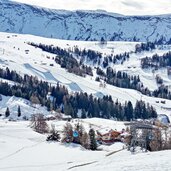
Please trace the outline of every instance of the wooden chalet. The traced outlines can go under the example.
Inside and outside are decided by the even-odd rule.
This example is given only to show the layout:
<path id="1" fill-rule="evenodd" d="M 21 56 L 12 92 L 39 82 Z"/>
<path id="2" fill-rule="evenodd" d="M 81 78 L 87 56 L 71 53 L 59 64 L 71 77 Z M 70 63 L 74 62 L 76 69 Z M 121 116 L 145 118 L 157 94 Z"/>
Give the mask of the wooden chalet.
<path id="1" fill-rule="evenodd" d="M 118 138 L 121 133 L 115 130 L 108 128 L 102 128 L 104 129 L 100 129 L 96 131 L 97 133 L 97 141 L 98 141 L 103 144 L 110 144 L 116 141 L 118 141 Z"/>

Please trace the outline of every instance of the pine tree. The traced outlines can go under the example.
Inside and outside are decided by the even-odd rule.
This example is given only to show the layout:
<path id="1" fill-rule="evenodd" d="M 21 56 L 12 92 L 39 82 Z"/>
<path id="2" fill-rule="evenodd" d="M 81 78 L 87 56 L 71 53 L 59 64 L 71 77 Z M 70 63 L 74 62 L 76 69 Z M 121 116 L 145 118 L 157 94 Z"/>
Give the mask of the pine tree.
<path id="1" fill-rule="evenodd" d="M 81 114 L 81 118 L 84 119 L 86 118 L 86 113 L 85 109 L 83 109 Z"/>
<path id="2" fill-rule="evenodd" d="M 21 115 L 21 110 L 19 105 L 18 107 L 18 117 L 22 116 Z"/>
<path id="3" fill-rule="evenodd" d="M 74 115 L 74 110 L 71 104 L 72 103 L 66 102 L 64 104 L 64 113 L 67 115 L 69 115 L 73 117 Z"/>
<path id="4" fill-rule="evenodd" d="M 9 117 L 10 116 L 10 112 L 8 106 L 5 113 L 5 117 Z"/>
<path id="5" fill-rule="evenodd" d="M 95 136 L 95 132 L 94 129 L 90 129 L 89 131 L 90 143 L 90 149 L 92 150 L 96 150 L 97 148 L 97 144 Z"/>
<path id="6" fill-rule="evenodd" d="M 127 120 L 129 121 L 133 119 L 133 107 L 131 102 L 129 101 L 127 105 L 127 112 L 125 113 L 126 115 Z"/>

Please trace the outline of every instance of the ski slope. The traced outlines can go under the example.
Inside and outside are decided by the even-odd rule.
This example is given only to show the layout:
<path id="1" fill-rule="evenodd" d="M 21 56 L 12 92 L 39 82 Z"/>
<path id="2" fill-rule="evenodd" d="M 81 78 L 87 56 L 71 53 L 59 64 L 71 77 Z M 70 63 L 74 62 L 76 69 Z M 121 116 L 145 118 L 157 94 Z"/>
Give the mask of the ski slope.
<path id="1" fill-rule="evenodd" d="M 29 122 L 26 121 L 10 122 L 4 120 L 0 120 L 0 170 L 5 171 L 5 170 L 14 171 L 57 171 L 55 170 L 64 171 L 70 170 L 73 171 L 92 171 L 97 170 L 104 171 L 102 170 L 111 171 L 115 170 L 118 171 L 160 171 L 169 171 L 171 167 L 170 159 L 171 155 L 171 151 L 151 152 L 144 153 L 139 151 L 133 154 L 129 151 L 127 149 L 123 150 L 123 143 L 116 143 L 110 146 L 104 146 L 100 147 L 103 151 L 91 151 L 83 149 L 81 146 L 74 144 L 64 144 L 52 142 L 46 142 L 46 135 L 42 135 L 35 132 L 29 127 Z M 99 119 L 95 119 L 92 121 L 89 119 L 84 122 L 93 122 L 94 124 L 98 124 L 99 127 L 105 125 L 106 125 L 110 122 L 111 126 L 113 121 L 106 120 L 101 120 L 99 124 Z M 117 128 L 117 123 L 116 121 L 113 127 Z M 56 122 L 62 126 L 60 121 Z M 102 125 L 100 124 L 103 121 Z"/>
<path id="2" fill-rule="evenodd" d="M 135 105 L 136 101 L 141 99 L 154 106 L 158 113 L 166 113 L 170 116 L 170 111 L 162 108 L 170 108 L 171 104 L 171 100 L 166 100 L 166 104 L 156 103 L 156 101 L 160 101 L 163 99 L 150 97 L 143 95 L 139 92 L 134 90 L 128 89 L 119 88 L 114 86 L 109 85 L 105 88 L 99 88 L 99 82 L 95 82 L 95 75 L 92 77 L 88 76 L 85 78 L 69 73 L 65 70 L 60 67 L 53 59 L 56 55 L 44 52 L 38 48 L 33 47 L 25 43 L 26 42 L 43 43 L 49 45 L 53 44 L 54 46 L 58 46 L 63 48 L 67 48 L 72 47 L 76 45 L 80 48 L 83 49 L 83 48 L 95 50 L 101 52 L 104 56 L 107 54 L 111 54 L 114 48 L 114 54 L 119 54 L 128 51 L 126 52 L 134 51 L 135 46 L 136 42 L 110 42 L 105 46 L 99 46 L 99 42 L 79 41 L 71 41 L 52 39 L 45 38 L 28 35 L 21 35 L 5 33 L 0 33 L 0 67 L 4 68 L 9 67 L 9 68 L 17 71 L 21 75 L 25 74 L 37 76 L 39 79 L 47 81 L 52 84 L 56 84 L 58 82 L 66 86 L 71 93 L 77 91 L 81 91 L 89 93 L 87 94 L 92 94 L 97 97 L 101 97 L 104 95 L 111 95 L 114 100 L 117 99 L 123 103 L 129 100 Z M 162 50 L 158 49 L 149 54 L 149 52 L 136 55 L 137 54 L 132 54 L 129 61 L 127 61 L 122 65 L 119 64 L 111 66 L 115 69 L 128 72 L 131 75 L 140 75 L 140 79 L 143 83 L 145 87 L 148 87 L 151 91 L 157 88 L 155 81 L 155 77 L 150 70 L 145 71 L 140 68 L 140 58 L 146 56 L 150 56 L 155 53 L 163 54 L 170 49 Z M 169 85 L 171 84 L 171 80 L 167 77 L 166 70 L 158 70 L 160 76 L 164 79 L 165 83 Z M 29 50 L 28 54 L 24 51 Z M 53 64 L 53 66 L 49 65 Z M 93 72 L 95 73 L 95 69 Z"/>

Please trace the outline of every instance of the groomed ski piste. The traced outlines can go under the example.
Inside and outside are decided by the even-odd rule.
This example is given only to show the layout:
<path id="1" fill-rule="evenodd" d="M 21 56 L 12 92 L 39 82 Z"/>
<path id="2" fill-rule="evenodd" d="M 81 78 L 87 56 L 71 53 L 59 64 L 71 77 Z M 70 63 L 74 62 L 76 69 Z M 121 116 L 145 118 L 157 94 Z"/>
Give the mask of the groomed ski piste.
<path id="1" fill-rule="evenodd" d="M 70 93 L 77 92 L 87 92 L 88 94 L 92 94 L 96 97 L 103 97 L 103 95 L 111 95 L 114 100 L 118 99 L 120 102 L 124 103 L 129 100 L 135 105 L 137 100 L 142 100 L 151 105 L 154 106 L 158 113 L 159 114 L 167 114 L 171 118 L 170 110 L 171 102 L 170 100 L 164 100 L 167 102 L 164 104 L 160 103 L 156 103 L 156 101 L 162 101 L 163 99 L 151 97 L 146 96 L 135 90 L 129 89 L 120 88 L 107 84 L 106 88 L 99 87 L 99 82 L 95 81 L 96 75 L 95 68 L 93 71 L 94 77 L 88 76 L 84 78 L 68 72 L 60 67 L 53 59 L 56 55 L 45 52 L 38 48 L 28 45 L 27 42 L 42 43 L 47 45 L 51 45 L 58 46 L 62 48 L 71 48 L 77 46 L 81 49 L 90 49 L 101 52 L 104 56 L 111 53 L 118 54 L 126 52 L 130 52 L 135 50 L 135 46 L 138 42 L 107 42 L 107 45 L 103 46 L 100 45 L 99 42 L 79 41 L 75 41 L 61 40 L 45 38 L 29 35 L 23 35 L 8 33 L 0 33 L 0 67 L 5 69 L 7 67 L 12 70 L 14 70 L 21 75 L 27 74 L 30 75 L 37 76 L 39 80 L 44 80 L 52 84 L 56 85 L 57 82 L 67 87 Z M 140 66 L 140 59 L 146 56 L 151 56 L 156 53 L 163 54 L 169 51 L 170 47 L 168 45 L 167 49 L 157 49 L 150 52 L 143 52 L 139 54 L 132 53 L 129 60 L 123 63 L 123 65 L 119 64 L 111 65 L 117 72 L 118 70 L 127 72 L 130 75 L 139 75 L 141 82 L 143 82 L 144 86 L 149 88 L 151 90 L 155 90 L 157 86 L 155 79 L 155 77 L 158 73 L 163 79 L 165 85 L 171 85 L 171 79 L 167 75 L 167 69 L 159 69 L 154 75 L 151 70 L 142 70 Z M 0 112 L 4 113 L 8 103 L 8 105 L 13 105 L 11 97 L 6 97 L 4 103 L 2 100 L 0 107 Z M 25 100 L 18 98 L 14 98 L 20 101 L 24 101 Z M 94 68 L 90 62 L 88 62 L 85 64 L 90 65 Z M 1 79 L 1 81 L 6 81 L 8 80 Z M 11 85 L 16 83 L 10 82 Z M 49 65 L 53 64 L 53 66 Z"/>

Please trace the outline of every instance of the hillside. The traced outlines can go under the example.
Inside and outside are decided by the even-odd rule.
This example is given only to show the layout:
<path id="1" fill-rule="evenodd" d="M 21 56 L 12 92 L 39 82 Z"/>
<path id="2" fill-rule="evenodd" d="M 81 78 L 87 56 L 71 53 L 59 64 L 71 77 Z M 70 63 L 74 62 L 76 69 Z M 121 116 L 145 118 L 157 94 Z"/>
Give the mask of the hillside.
<path id="1" fill-rule="evenodd" d="M 30 122 L 19 121 L 21 122 L 12 122 L 4 121 L 0 120 L 0 148 L 1 152 L 0 155 L 0 170 L 20 171 L 18 170 L 27 171 L 33 170 L 36 171 L 40 170 L 43 171 L 48 171 L 46 170 L 54 171 L 58 170 L 63 171 L 70 170 L 77 171 L 75 170 L 81 171 L 85 170 L 92 171 L 96 169 L 101 170 L 111 171 L 115 168 L 116 171 L 126 171 L 130 170 L 137 171 L 157 171 L 161 171 L 159 170 L 167 171 L 171 166 L 170 162 L 171 152 L 170 150 L 166 151 L 156 152 L 146 152 L 148 153 L 139 152 L 132 154 L 127 149 L 123 150 L 123 143 L 116 143 L 110 146 L 102 146 L 103 151 L 95 151 L 87 150 L 83 149 L 80 145 L 72 144 L 64 144 L 57 142 L 52 142 L 50 143 L 45 141 L 46 135 L 39 134 L 35 132 L 28 126 Z M 85 122 L 90 122 L 102 127 L 106 126 L 111 126 L 116 129 L 120 123 L 112 121 L 106 120 L 93 119 L 93 120 L 90 119 Z M 113 154 L 107 157 L 107 155 L 118 150 L 122 150 L 122 151 Z M 62 126 L 63 122 L 59 121 L 55 123 L 59 126 L 56 127 Z"/>
<path id="2" fill-rule="evenodd" d="M 27 35 L 19 35 L 4 33 L 0 33 L 1 40 L 0 45 L 0 51 L 1 55 L 0 66 L 4 68 L 8 67 L 12 69 L 14 68 L 20 75 L 28 74 L 29 75 L 37 76 L 40 80 L 44 80 L 54 85 L 58 82 L 63 85 L 68 89 L 70 93 L 77 92 L 87 92 L 88 94 L 92 94 L 96 97 L 101 98 L 105 95 L 111 95 L 114 101 L 117 99 L 124 104 L 125 102 L 129 100 L 135 105 L 136 101 L 141 99 L 155 108 L 159 114 L 162 113 L 166 113 L 170 118 L 170 109 L 171 101 L 167 99 L 165 104 L 160 103 L 156 103 L 156 101 L 161 101 L 163 99 L 146 96 L 135 90 L 123 88 L 120 88 L 107 84 L 106 88 L 99 87 L 99 82 L 95 81 L 96 71 L 97 70 L 93 69 L 94 76 L 90 76 L 82 77 L 76 75 L 68 72 L 64 69 L 59 66 L 53 59 L 55 56 L 55 54 L 48 53 L 27 44 L 24 42 L 32 41 L 38 43 L 53 44 L 54 46 L 58 46 L 62 48 L 71 47 L 71 48 L 76 45 L 81 48 L 92 49 L 96 50 L 105 54 L 111 53 L 111 47 L 114 47 L 115 51 L 114 53 L 116 54 L 134 50 L 136 43 L 122 42 L 111 42 L 105 47 L 99 46 L 98 42 L 71 41 L 57 40 L 38 37 Z M 118 64 L 111 66 L 120 71 L 125 71 L 132 75 L 139 75 L 141 80 L 149 89 L 153 90 L 158 87 L 155 82 L 155 77 L 153 73 L 149 70 L 142 70 L 140 66 L 140 57 L 147 55 L 151 55 L 156 52 L 162 54 L 169 50 L 161 50 L 157 49 L 152 52 L 144 52 L 140 54 L 132 54 L 129 60 L 123 64 Z M 170 78 L 166 75 L 167 71 L 162 69 L 163 70 L 158 70 L 156 74 L 160 74 L 165 81 L 165 85 L 170 84 Z M 27 54 L 25 50 L 29 50 Z M 49 65 L 54 64 L 51 66 Z"/>
<path id="3" fill-rule="evenodd" d="M 48 115 L 49 113 L 45 107 L 41 107 L 40 105 L 34 106 L 30 103 L 30 101 L 20 98 L 19 98 L 12 96 L 13 97 L 9 96 L 2 96 L 2 101 L 0 101 L 0 114 L 3 116 L 5 112 L 7 107 L 9 107 L 11 114 L 11 116 L 9 118 L 21 120 L 23 120 L 23 118 L 28 119 L 30 118 L 32 114 L 41 113 L 45 114 L 43 115 Z M 21 109 L 21 113 L 22 115 L 21 117 L 17 117 L 17 111 L 19 105 Z"/>
<path id="4" fill-rule="evenodd" d="M 16 2 L 6 1 L 2 0 L 4 1 L 0 1 L 0 9 L 2 12 L 0 15 L 0 32 L 11 32 L 16 33 L 29 34 L 46 37 L 53 38 L 73 40 L 99 40 L 103 37 L 105 40 L 122 41 L 157 41 L 161 40 L 165 42 L 170 40 L 171 29 L 170 15 L 153 16 L 126 16 L 104 12 L 98 11 L 79 11 L 81 10 L 73 11 L 55 10 L 22 4 Z"/>

